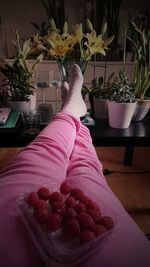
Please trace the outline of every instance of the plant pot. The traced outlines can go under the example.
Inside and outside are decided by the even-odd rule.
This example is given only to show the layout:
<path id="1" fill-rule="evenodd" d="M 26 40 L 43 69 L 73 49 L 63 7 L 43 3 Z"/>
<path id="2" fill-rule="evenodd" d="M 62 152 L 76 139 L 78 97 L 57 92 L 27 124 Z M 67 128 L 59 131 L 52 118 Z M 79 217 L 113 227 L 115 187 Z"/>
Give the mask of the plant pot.
<path id="1" fill-rule="evenodd" d="M 106 99 L 94 98 L 94 105 L 95 117 L 97 118 L 104 119 L 108 119 L 108 100 Z"/>
<path id="2" fill-rule="evenodd" d="M 135 121 L 141 121 L 143 118 L 144 120 L 144 118 L 148 112 L 150 107 L 150 99 L 137 99 L 137 103 L 133 116 L 132 120 Z"/>
<path id="3" fill-rule="evenodd" d="M 29 114 L 29 113 L 33 113 L 35 111 L 36 107 L 36 93 L 33 93 L 35 94 L 29 96 L 29 101 L 9 101 L 9 104 L 12 110 L 15 111 L 22 113 Z"/>
<path id="4" fill-rule="evenodd" d="M 136 102 L 132 103 L 117 103 L 112 101 L 108 101 L 108 105 L 109 123 L 110 127 L 121 129 L 124 129 L 129 127 L 136 105 Z"/>

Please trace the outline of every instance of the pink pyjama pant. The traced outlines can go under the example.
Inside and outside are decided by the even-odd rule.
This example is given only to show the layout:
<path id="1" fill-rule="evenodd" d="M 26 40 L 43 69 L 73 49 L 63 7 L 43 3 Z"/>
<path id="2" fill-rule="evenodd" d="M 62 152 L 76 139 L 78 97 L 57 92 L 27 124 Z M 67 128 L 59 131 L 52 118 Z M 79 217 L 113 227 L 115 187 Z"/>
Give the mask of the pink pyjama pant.
<path id="1" fill-rule="evenodd" d="M 16 201 L 21 193 L 33 189 L 46 185 L 50 190 L 59 189 L 61 183 L 66 179 L 72 186 L 81 188 L 85 193 L 98 203 L 102 211 L 103 215 L 109 215 L 113 217 L 116 224 L 111 235 L 107 238 L 102 240 L 100 246 L 95 249 L 92 257 L 87 255 L 83 262 L 78 261 L 75 266 L 98 267 L 150 267 L 150 244 L 142 232 L 129 216 L 119 201 L 109 187 L 102 173 L 102 166 L 98 159 L 88 130 L 85 126 L 81 125 L 80 121 L 69 114 L 60 112 L 56 114 L 50 124 L 37 136 L 35 140 L 20 152 L 13 161 L 10 162 L 8 166 L 1 171 L 0 180 L 0 267 L 42 267 L 43 263 L 18 214 Z"/>

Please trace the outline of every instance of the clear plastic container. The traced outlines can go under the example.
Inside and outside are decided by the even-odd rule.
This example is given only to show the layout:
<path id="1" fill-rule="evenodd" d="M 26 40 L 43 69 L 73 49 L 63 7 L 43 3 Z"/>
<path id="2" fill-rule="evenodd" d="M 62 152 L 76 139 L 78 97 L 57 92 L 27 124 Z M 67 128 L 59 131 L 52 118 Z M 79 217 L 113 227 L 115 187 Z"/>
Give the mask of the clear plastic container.
<path id="1" fill-rule="evenodd" d="M 46 229 L 38 223 L 33 214 L 32 210 L 25 201 L 25 196 L 28 194 L 23 194 L 19 197 L 18 201 L 19 213 L 30 235 L 36 246 L 44 261 L 46 266 L 51 267 L 57 267 L 62 266 L 69 267 L 78 266 L 77 264 L 78 260 L 82 261 L 88 252 L 88 257 L 93 254 L 93 250 L 95 250 L 97 246 L 99 246 L 103 240 L 107 238 L 111 235 L 113 231 L 116 226 L 116 219 L 115 212 L 111 210 L 111 215 L 114 221 L 114 225 L 113 229 L 112 229 L 83 245 L 80 245 L 78 239 L 71 240 L 65 239 L 63 235 L 61 230 L 58 230 L 52 233 L 48 233 Z"/>

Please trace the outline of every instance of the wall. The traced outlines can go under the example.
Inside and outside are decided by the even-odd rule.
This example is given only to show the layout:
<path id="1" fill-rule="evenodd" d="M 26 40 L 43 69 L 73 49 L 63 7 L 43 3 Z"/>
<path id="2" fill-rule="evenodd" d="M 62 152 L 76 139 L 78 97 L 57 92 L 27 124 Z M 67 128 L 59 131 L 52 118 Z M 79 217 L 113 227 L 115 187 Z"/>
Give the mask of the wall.
<path id="1" fill-rule="evenodd" d="M 34 34 L 36 29 L 30 24 L 30 20 L 40 24 L 46 18 L 46 14 L 42 4 L 40 0 L 12 0 L 14 1 L 6 0 L 0 0 L 0 15 L 2 19 L 2 25 L 4 26 L 7 33 L 7 38 L 8 54 L 6 54 L 6 57 L 13 57 L 13 48 L 12 41 L 14 38 L 14 30 L 19 29 L 22 38 L 26 38 Z M 75 0 L 65 0 L 66 9 L 66 13 L 68 17 L 68 21 L 70 25 L 74 25 L 74 24 L 83 20 L 85 9 L 85 7 L 87 0 L 73 1 Z M 120 27 L 120 32 L 122 31 L 124 23 L 126 23 L 128 17 L 129 11 L 135 14 L 139 10 L 145 10 L 149 8 L 149 0 L 138 1 L 134 0 L 130 1 L 122 0 L 120 19 L 121 29 Z M 122 39 L 122 36 L 119 38 Z"/>
<path id="2" fill-rule="evenodd" d="M 12 41 L 14 38 L 14 33 L 15 29 L 19 29 L 21 37 L 25 39 L 33 35 L 36 31 L 34 27 L 30 24 L 30 20 L 39 24 L 46 19 L 46 14 L 42 4 L 41 5 L 41 0 L 28 0 L 24 1 L 16 0 L 11 1 L 9 0 L 0 0 L 0 15 L 2 19 L 2 26 L 7 35 L 6 41 L 7 43 L 7 48 L 4 53 L 0 53 L 3 58 L 9 58 L 13 57 L 14 53 Z M 66 12 L 68 19 L 69 25 L 73 25 L 82 21 L 84 17 L 85 7 L 87 1 L 85 0 L 76 1 L 72 0 L 66 0 Z M 149 7 L 149 0 L 138 1 L 134 0 L 130 1 L 122 0 L 121 12 L 120 16 L 121 26 L 121 31 L 128 18 L 129 11 L 133 10 L 135 14 L 139 10 L 145 9 Z M 54 87 L 47 87 L 45 94 L 45 101 L 52 104 L 55 109 L 56 91 Z M 107 64 L 107 75 L 111 74 L 113 71 L 117 73 L 122 66 L 122 62 L 111 62 Z M 88 67 L 86 71 L 84 79 L 87 86 L 90 86 L 93 75 L 93 62 Z M 56 68 L 55 63 L 49 62 L 44 62 L 39 66 L 40 70 L 48 71 Z M 101 62 L 99 67 L 98 64 L 97 62 L 96 71 L 96 76 L 104 76 L 104 62 Z M 39 89 L 37 89 L 37 102 L 41 104 L 42 98 L 42 91 Z M 129 63 L 126 68 L 127 74 L 130 74 L 132 65 Z M 2 48 L 2 40 L 0 43 L 0 52 Z M 60 100 L 60 91 L 59 93 L 59 102 Z M 124 37 L 121 35 L 120 39 Z"/>

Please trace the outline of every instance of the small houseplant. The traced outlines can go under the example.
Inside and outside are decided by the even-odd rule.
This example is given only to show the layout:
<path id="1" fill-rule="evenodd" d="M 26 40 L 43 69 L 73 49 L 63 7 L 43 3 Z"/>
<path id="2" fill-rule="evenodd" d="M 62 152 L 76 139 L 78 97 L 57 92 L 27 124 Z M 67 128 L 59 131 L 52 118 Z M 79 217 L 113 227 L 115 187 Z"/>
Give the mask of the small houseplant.
<path id="1" fill-rule="evenodd" d="M 124 71 L 120 70 L 119 75 L 119 80 L 114 82 L 111 86 L 111 92 L 112 92 L 109 98 L 108 106 L 109 124 L 111 127 L 116 128 L 128 128 L 132 119 L 133 114 L 136 106 L 136 101 L 132 85 L 130 81 Z"/>
<path id="2" fill-rule="evenodd" d="M 111 82 L 114 75 L 114 73 L 112 73 L 109 77 L 107 81 L 108 82 L 105 82 L 105 78 L 102 77 L 104 76 L 100 76 L 98 79 L 97 77 L 93 78 L 91 87 L 90 88 L 88 94 L 89 92 L 89 97 L 91 108 L 91 112 L 92 116 L 98 118 L 103 119 L 107 119 L 108 117 L 108 100 L 111 94 L 111 89 L 110 91 L 111 86 Z"/>
<path id="3" fill-rule="evenodd" d="M 148 111 L 150 106 L 150 99 L 147 99 L 146 94 L 148 91 L 150 87 L 150 31 L 149 27 L 146 27 L 141 21 L 140 25 L 135 25 L 137 24 L 133 21 L 132 21 L 129 26 L 129 30 L 130 30 L 127 36 L 132 46 L 133 56 L 133 67 L 131 79 L 134 88 L 134 92 L 135 96 L 137 99 L 137 105 L 134 116 L 133 117 L 134 120 L 140 120 L 144 118 Z"/>
<path id="4" fill-rule="evenodd" d="M 15 109 L 15 104 L 16 106 L 16 110 L 19 111 L 18 108 L 21 108 L 20 112 L 21 111 L 27 111 L 26 108 L 29 109 L 30 96 L 34 95 L 34 87 L 31 80 L 34 74 L 34 70 L 36 66 L 40 63 L 42 59 L 42 55 L 39 55 L 35 61 L 30 69 L 29 69 L 27 60 L 29 55 L 32 48 L 31 45 L 31 41 L 30 39 L 25 41 L 22 48 L 21 49 L 19 33 L 16 30 L 16 41 L 14 41 L 14 43 L 16 51 L 16 55 L 12 63 L 12 64 L 7 63 L 3 66 L 0 66 L 0 69 L 1 73 L 6 77 L 3 81 L 3 87 L 7 93 L 7 96 L 10 104 L 13 109 Z"/>

